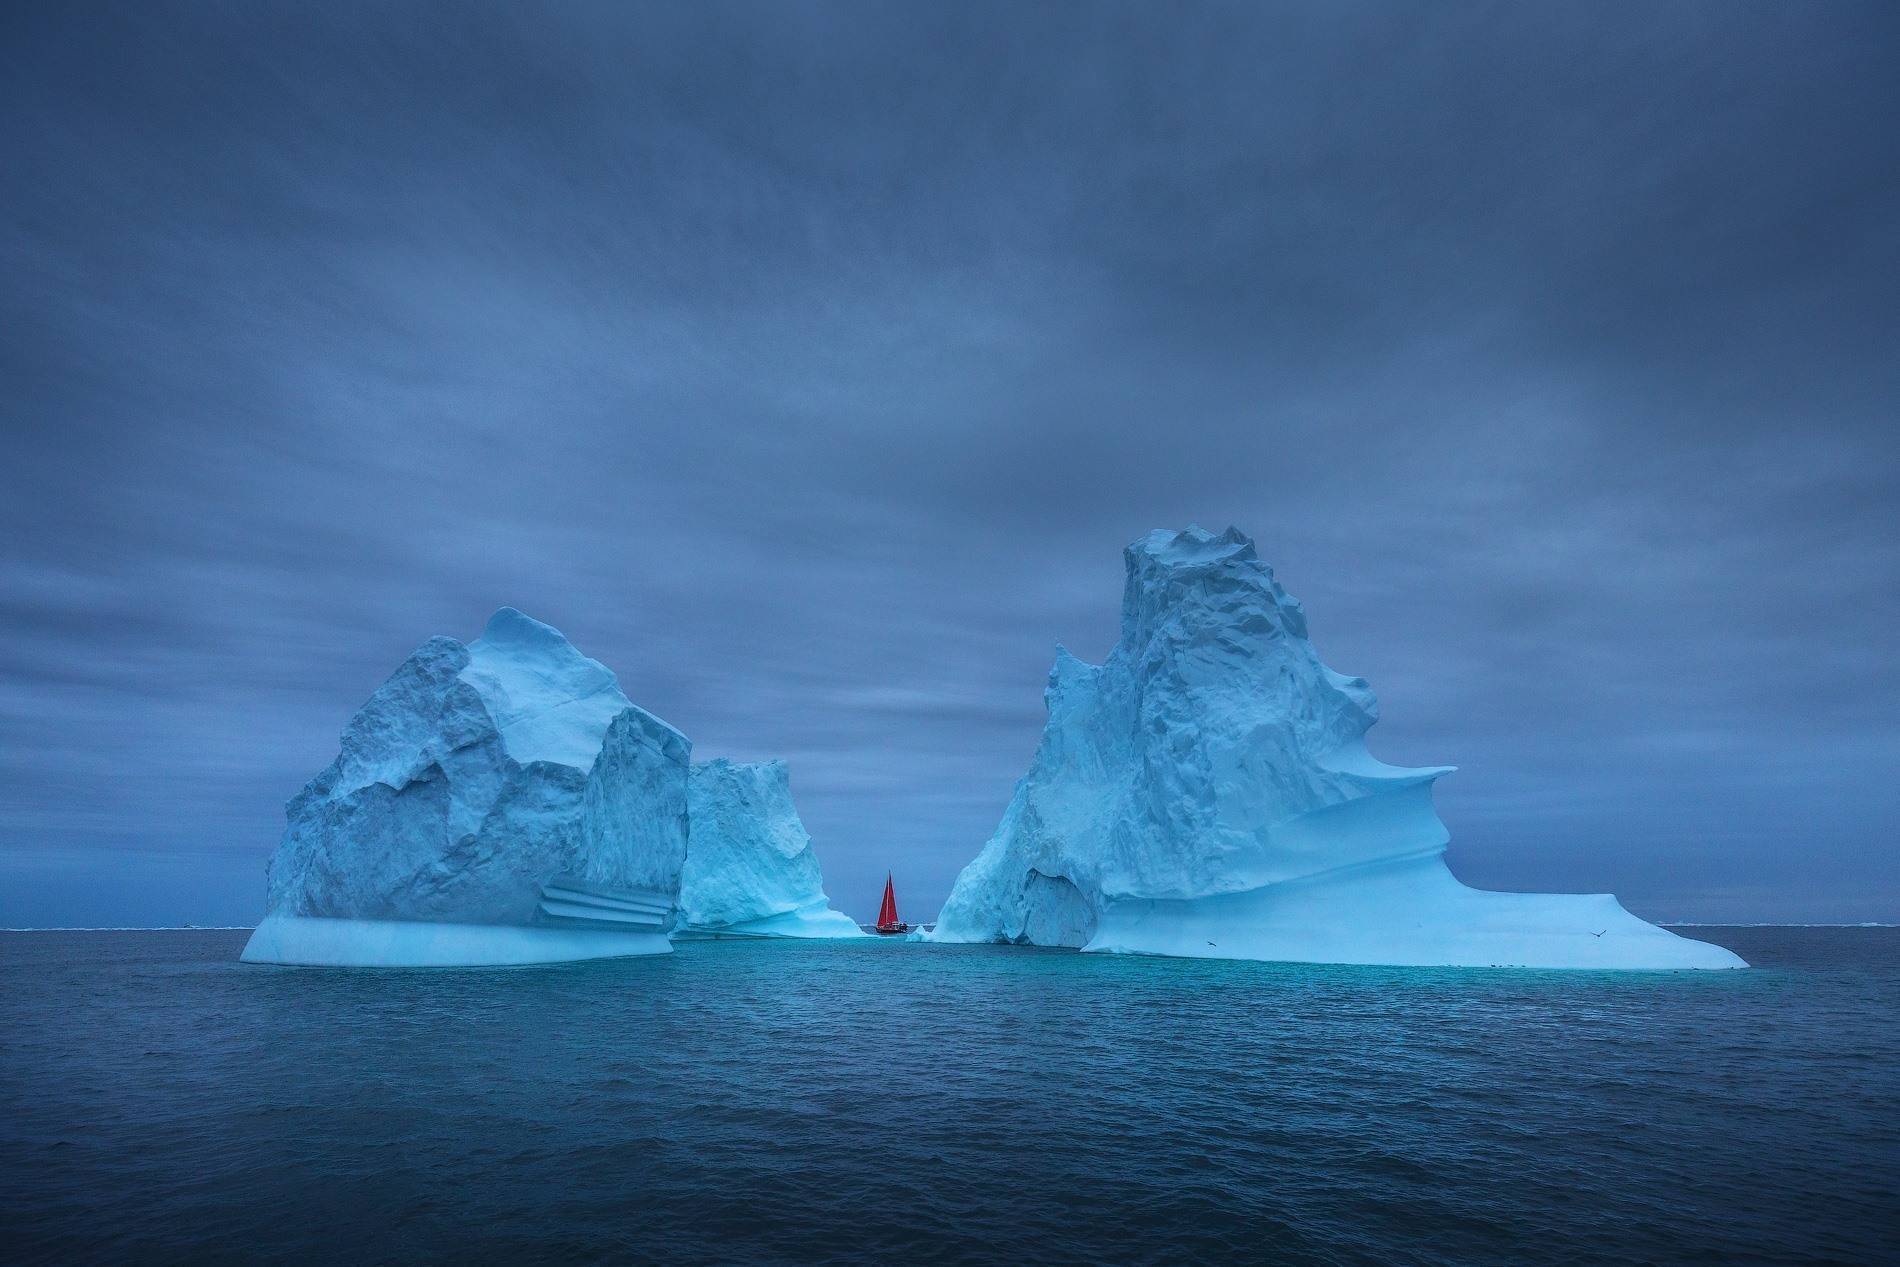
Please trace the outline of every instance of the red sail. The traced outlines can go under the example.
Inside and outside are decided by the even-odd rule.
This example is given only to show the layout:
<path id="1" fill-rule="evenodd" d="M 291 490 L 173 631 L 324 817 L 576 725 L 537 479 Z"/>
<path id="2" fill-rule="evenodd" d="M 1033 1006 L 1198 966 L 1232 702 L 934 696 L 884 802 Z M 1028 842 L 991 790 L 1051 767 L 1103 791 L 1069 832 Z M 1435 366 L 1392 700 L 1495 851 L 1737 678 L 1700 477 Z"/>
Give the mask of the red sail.
<path id="1" fill-rule="evenodd" d="M 887 874 L 887 883 L 878 915 L 876 926 L 880 928 L 895 927 L 899 922 L 897 908 L 894 895 L 894 890 L 891 876 Z"/>

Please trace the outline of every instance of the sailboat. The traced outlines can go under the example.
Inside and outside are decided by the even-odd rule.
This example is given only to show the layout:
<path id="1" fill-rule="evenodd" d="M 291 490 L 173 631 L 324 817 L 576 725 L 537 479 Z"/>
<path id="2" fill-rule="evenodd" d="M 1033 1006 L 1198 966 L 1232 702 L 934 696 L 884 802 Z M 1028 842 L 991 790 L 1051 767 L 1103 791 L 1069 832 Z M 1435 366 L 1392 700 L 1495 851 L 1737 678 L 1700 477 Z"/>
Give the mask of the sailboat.
<path id="1" fill-rule="evenodd" d="M 892 876 L 887 872 L 887 882 L 875 927 L 876 934 L 885 935 L 902 934 L 910 931 L 911 926 L 899 920 L 895 897 Z"/>

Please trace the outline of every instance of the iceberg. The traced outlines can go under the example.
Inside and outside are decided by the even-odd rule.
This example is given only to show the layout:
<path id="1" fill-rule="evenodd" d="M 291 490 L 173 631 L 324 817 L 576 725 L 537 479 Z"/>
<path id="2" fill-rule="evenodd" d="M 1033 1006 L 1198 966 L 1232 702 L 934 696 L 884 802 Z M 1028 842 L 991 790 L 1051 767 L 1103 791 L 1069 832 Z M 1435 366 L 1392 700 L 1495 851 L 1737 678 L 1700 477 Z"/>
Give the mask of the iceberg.
<path id="1" fill-rule="evenodd" d="M 1397 965 L 1649 969 L 1746 967 L 1728 950 L 1679 936 L 1630 915 L 1612 896 L 1523 894 L 1473 890 L 1456 880 L 1443 858 L 1450 836 L 1432 806 L 1432 785 L 1452 768 L 1399 769 L 1371 757 L 1364 740 L 1379 711 L 1366 681 L 1329 670 L 1309 643 L 1305 615 L 1238 529 L 1218 535 L 1194 528 L 1153 532 L 1128 547 L 1119 642 L 1102 666 L 1087 665 L 1060 648 L 1044 694 L 1049 717 L 1037 751 L 991 840 L 959 876 L 930 937 L 939 942 L 1005 942 L 1172 956 Z"/>
<path id="2" fill-rule="evenodd" d="M 426 641 L 346 724 L 337 758 L 287 804 L 287 829 L 268 868 L 267 913 L 242 953 L 246 962 L 340 966 L 428 966 L 514 964 L 667 952 L 687 846 L 691 744 L 680 732 L 628 701 L 612 672 L 579 652 L 555 629 L 504 607 L 471 645 L 443 636 Z"/>
<path id="3" fill-rule="evenodd" d="M 866 936 L 854 921 L 832 908 L 824 891 L 820 867 L 792 799 L 787 766 L 783 761 L 741 763 L 717 759 L 692 767 L 689 797 L 690 832 L 681 885 L 679 936 L 845 938 Z"/>

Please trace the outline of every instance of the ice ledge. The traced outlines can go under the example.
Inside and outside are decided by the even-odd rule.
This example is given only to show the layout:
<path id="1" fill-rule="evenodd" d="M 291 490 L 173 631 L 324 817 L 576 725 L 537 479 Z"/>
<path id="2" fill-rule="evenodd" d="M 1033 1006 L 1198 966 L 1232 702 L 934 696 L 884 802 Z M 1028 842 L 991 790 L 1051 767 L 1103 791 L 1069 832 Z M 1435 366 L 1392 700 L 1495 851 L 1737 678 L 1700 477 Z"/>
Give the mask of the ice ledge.
<path id="1" fill-rule="evenodd" d="M 674 940 L 716 940 L 730 938 L 850 939 L 870 936 L 845 914 L 829 908 L 828 899 L 822 896 L 816 901 L 798 909 L 758 919 L 723 925 L 687 925 L 675 931 Z"/>
<path id="2" fill-rule="evenodd" d="M 1748 965 L 1725 947 L 1686 938 L 1635 918 L 1609 894 L 1581 895 L 1510 893 L 1471 889 L 1458 882 L 1437 855 L 1353 869 L 1350 878 L 1333 873 L 1251 890 L 1190 899 L 1122 899 L 1108 902 L 1086 951 L 1205 958 L 1424 967 L 1508 967 L 1615 970 L 1733 969 Z"/>
<path id="3" fill-rule="evenodd" d="M 245 963 L 299 966 L 356 967 L 476 967 L 511 966 L 670 953 L 672 944 L 659 932 L 373 920 L 271 915 L 258 926 L 240 956 Z"/>

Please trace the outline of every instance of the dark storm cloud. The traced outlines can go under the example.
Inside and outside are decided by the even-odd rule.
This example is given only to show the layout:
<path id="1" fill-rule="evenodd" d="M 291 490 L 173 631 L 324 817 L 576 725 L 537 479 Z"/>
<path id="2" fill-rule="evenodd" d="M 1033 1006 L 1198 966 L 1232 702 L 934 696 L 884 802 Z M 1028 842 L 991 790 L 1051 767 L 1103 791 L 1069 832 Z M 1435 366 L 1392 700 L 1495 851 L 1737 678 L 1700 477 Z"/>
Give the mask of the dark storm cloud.
<path id="1" fill-rule="evenodd" d="M 328 759 L 347 713 L 427 634 L 471 636 L 502 602 L 554 622 L 708 755 L 786 756 L 834 896 L 862 916 L 889 865 L 924 912 L 990 831 L 1035 742 L 1052 643 L 1098 658 L 1114 639 L 1122 543 L 1154 525 L 1239 523 L 1307 603 L 1322 651 L 1382 691 L 1381 755 L 1463 767 L 1441 793 L 1460 875 L 1494 887 L 1615 889 L 1644 914 L 1712 918 L 1895 918 L 1896 671 L 1900 237 L 1900 25 L 1888 5 L 1394 6 L 20 6 L 0 19 L 1 313 L 0 920 L 98 922 L 253 918 L 283 799 Z"/>

